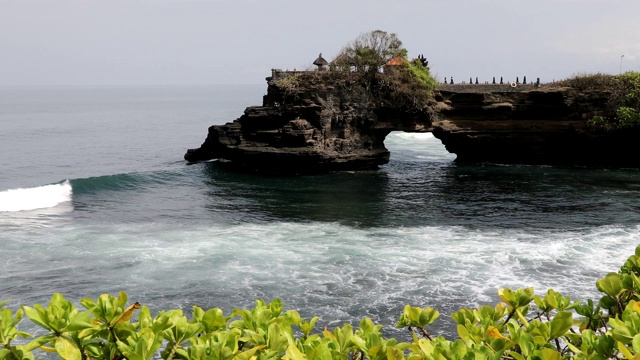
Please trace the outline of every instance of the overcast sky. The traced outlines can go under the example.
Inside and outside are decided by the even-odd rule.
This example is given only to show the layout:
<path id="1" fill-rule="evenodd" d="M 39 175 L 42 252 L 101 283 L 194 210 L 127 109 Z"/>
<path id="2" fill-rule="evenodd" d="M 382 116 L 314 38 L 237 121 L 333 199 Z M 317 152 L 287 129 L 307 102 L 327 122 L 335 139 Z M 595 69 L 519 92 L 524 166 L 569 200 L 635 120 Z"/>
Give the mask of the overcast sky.
<path id="1" fill-rule="evenodd" d="M 262 84 L 272 68 L 308 68 L 320 52 L 329 60 L 347 43 L 362 33 L 377 29 L 397 33 L 412 57 L 423 54 L 427 57 L 433 74 L 439 78 L 454 76 L 456 82 L 478 76 L 481 81 L 502 76 L 507 79 L 540 77 L 542 81 L 564 78 L 580 72 L 618 73 L 622 62 L 622 71 L 640 70 L 640 0 L 327 0 L 323 1 L 265 0 L 0 0 L 0 86 L 65 85 L 230 84 Z"/>

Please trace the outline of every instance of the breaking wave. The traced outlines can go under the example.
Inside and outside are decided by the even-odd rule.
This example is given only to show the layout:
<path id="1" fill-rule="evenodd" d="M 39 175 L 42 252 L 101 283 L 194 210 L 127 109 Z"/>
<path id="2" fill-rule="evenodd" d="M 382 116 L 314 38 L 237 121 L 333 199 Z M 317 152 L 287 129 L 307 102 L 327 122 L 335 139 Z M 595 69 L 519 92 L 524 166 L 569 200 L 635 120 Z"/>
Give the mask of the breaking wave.
<path id="1" fill-rule="evenodd" d="M 0 212 L 11 212 L 50 208 L 65 202 L 72 202 L 72 195 L 77 196 L 90 195 L 107 191 L 133 191 L 173 181 L 178 177 L 185 175 L 169 171 L 158 171 L 160 172 L 127 173 L 72 179 L 60 183 L 27 188 L 19 188 L 0 191 Z"/>
<path id="2" fill-rule="evenodd" d="M 11 189 L 0 192 L 0 212 L 9 212 L 24 211 L 54 207 L 62 203 L 71 201 L 72 197 L 72 187 L 69 181 L 67 180 L 62 183 L 29 188 L 23 188 Z"/>

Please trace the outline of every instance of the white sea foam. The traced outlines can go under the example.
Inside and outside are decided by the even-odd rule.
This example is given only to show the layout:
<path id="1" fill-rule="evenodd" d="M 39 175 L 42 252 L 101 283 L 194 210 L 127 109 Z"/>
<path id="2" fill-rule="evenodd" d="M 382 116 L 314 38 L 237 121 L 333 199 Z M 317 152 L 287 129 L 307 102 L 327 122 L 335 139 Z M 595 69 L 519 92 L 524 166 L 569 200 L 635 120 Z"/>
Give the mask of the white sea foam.
<path id="1" fill-rule="evenodd" d="M 54 207 L 65 202 L 71 201 L 72 191 L 71 185 L 68 180 L 60 184 L 55 184 L 29 188 L 23 188 L 11 189 L 0 192 L 0 212 L 9 212 L 24 211 Z"/>
<path id="2" fill-rule="evenodd" d="M 74 226 L 62 228 L 34 229 L 27 235 L 14 234 L 3 250 L 6 255 L 17 260 L 5 268 L 0 263 L 0 271 L 10 274 L 18 269 L 31 269 L 29 264 L 38 263 L 38 268 L 21 277 L 36 283 L 59 271 L 59 263 L 69 264 L 63 274 L 86 279 L 82 286 L 72 287 L 66 283 L 46 285 L 42 293 L 62 291 L 73 296 L 98 296 L 92 292 L 97 283 L 101 291 L 113 293 L 124 290 L 157 308 L 200 306 L 230 308 L 251 306 L 253 299 L 281 297 L 288 307 L 299 309 L 307 316 L 320 315 L 327 326 L 368 316 L 391 327 L 405 304 L 436 307 L 445 315 L 461 307 L 496 303 L 498 287 L 534 287 L 538 295 L 551 288 L 575 299 L 598 298 L 595 280 L 618 268 L 633 251 L 640 236 L 640 226 L 609 226 L 570 230 L 533 232 L 522 229 L 473 229 L 457 226 L 429 226 L 386 228 L 355 228 L 334 223 L 314 222 L 307 223 L 275 222 L 269 224 L 212 224 L 208 226 L 178 227 L 159 224 L 121 224 L 116 227 Z M 443 327 L 439 332 L 454 334 L 455 328 Z M 9 285 L 18 286 L 17 280 L 7 280 Z M 30 250 L 26 257 L 23 250 L 27 245 Z"/>
<path id="3" fill-rule="evenodd" d="M 408 141 L 412 141 L 411 145 L 416 142 L 423 143 L 432 143 L 436 144 L 440 141 L 434 137 L 432 133 L 411 133 L 396 131 L 390 133 L 385 139 L 385 144 L 391 146 L 400 144 L 401 145 L 406 145 Z"/>
<path id="4" fill-rule="evenodd" d="M 391 153 L 393 158 L 400 156 L 403 160 L 440 162 L 451 162 L 456 156 L 448 152 L 440 140 L 434 137 L 432 133 L 407 133 L 396 131 L 389 134 L 385 139 L 385 145 Z"/>

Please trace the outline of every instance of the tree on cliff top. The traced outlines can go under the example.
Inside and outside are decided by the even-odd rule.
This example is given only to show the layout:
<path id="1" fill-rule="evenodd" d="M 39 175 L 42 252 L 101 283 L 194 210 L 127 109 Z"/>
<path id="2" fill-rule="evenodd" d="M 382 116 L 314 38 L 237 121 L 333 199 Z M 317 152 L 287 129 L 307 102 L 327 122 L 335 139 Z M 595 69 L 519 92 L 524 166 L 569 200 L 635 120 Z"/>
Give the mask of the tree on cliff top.
<path id="1" fill-rule="evenodd" d="M 415 114 L 421 112 L 431 116 L 435 114 L 430 107 L 434 99 L 432 90 L 436 88 L 436 82 L 431 75 L 426 59 L 422 56 L 411 61 L 407 59 L 407 51 L 396 34 L 378 30 L 360 35 L 344 47 L 330 65 L 331 71 L 308 71 L 276 79 L 273 84 L 285 95 L 286 99 L 283 103 L 294 104 L 299 98 L 300 93 L 314 86 L 332 85 L 323 90 L 330 88 L 338 92 L 341 99 L 350 97 L 360 102 L 369 101 L 373 107 L 387 111 L 408 112 Z"/>
<path id="2" fill-rule="evenodd" d="M 422 111 L 427 108 L 429 103 L 433 98 L 432 90 L 436 87 L 436 81 L 432 78 L 425 58 L 421 57 L 412 61 L 407 58 L 408 52 L 403 46 L 402 42 L 395 33 L 390 33 L 380 30 L 375 30 L 370 32 L 362 34 L 343 48 L 331 64 L 335 68 L 343 70 L 341 74 L 355 75 L 361 85 L 362 93 L 374 99 L 377 104 L 384 107 L 409 109 L 413 111 Z M 351 86 L 349 91 L 353 92 L 355 88 Z"/>
<path id="3" fill-rule="evenodd" d="M 430 89 L 436 88 L 436 81 L 431 77 L 427 63 L 424 57 L 414 59 L 410 62 L 407 57 L 408 51 L 403 46 L 402 42 L 395 33 L 390 33 L 380 30 L 375 30 L 360 35 L 354 40 L 346 45 L 335 58 L 331 65 L 350 71 L 354 66 L 356 71 L 361 73 L 376 74 L 384 67 L 384 71 L 388 78 L 399 77 L 399 81 L 410 82 L 417 80 L 420 85 Z"/>
<path id="4" fill-rule="evenodd" d="M 376 71 L 394 57 L 399 56 L 406 58 L 407 54 L 407 50 L 402 47 L 402 42 L 395 33 L 390 33 L 380 30 L 375 30 L 368 33 L 362 34 L 344 47 L 336 57 L 334 64 L 338 66 L 355 66 L 358 71 Z"/>

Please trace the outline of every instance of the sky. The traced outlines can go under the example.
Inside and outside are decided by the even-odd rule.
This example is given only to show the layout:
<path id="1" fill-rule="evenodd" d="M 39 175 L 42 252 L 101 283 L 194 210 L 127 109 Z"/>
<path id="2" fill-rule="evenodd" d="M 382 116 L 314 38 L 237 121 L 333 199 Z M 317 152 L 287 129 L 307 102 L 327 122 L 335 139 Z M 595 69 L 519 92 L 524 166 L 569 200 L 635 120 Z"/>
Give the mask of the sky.
<path id="1" fill-rule="evenodd" d="M 49 86 L 262 84 L 272 68 L 308 69 L 320 52 L 330 61 L 346 44 L 362 33 L 378 29 L 397 34 L 413 58 L 421 53 L 427 58 L 433 75 L 440 81 L 453 76 L 456 82 L 478 77 L 482 81 L 491 81 L 493 76 L 511 80 L 522 76 L 547 82 L 582 73 L 617 73 L 631 70 L 640 71 L 640 0 L 317 0 L 0 0 L 0 86 Z"/>

